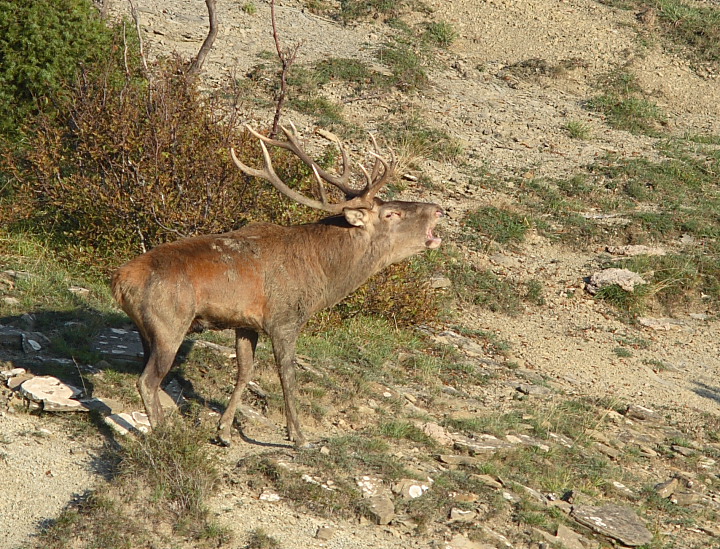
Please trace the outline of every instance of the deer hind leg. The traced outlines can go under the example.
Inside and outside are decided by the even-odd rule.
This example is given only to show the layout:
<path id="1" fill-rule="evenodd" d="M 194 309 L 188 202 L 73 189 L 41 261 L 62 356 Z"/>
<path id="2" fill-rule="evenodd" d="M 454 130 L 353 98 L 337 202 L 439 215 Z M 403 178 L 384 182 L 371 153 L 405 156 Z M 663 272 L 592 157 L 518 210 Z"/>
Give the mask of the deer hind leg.
<path id="1" fill-rule="evenodd" d="M 297 411 L 295 393 L 296 395 L 295 362 L 295 349 L 297 336 L 293 335 L 283 334 L 283 337 L 279 337 L 273 338 L 273 349 L 283 391 L 287 426 L 287 432 L 289 440 L 294 442 L 297 447 L 306 446 L 306 440 L 301 430 L 299 418 Z"/>
<path id="2" fill-rule="evenodd" d="M 178 336 L 167 338 L 156 336 L 141 335 L 145 357 L 145 367 L 137 383 L 138 389 L 151 425 L 155 427 L 164 421 L 164 415 L 158 395 L 160 384 L 172 367 L 175 357 L 184 337 L 184 331 Z"/>
<path id="3" fill-rule="evenodd" d="M 253 371 L 255 351 L 258 339 L 258 333 L 252 330 L 238 328 L 236 331 L 236 347 L 237 375 L 235 387 L 224 413 L 222 415 L 218 426 L 217 437 L 217 441 L 224 446 L 230 446 L 231 442 L 231 431 L 238 403 L 241 395 L 252 375 Z"/>

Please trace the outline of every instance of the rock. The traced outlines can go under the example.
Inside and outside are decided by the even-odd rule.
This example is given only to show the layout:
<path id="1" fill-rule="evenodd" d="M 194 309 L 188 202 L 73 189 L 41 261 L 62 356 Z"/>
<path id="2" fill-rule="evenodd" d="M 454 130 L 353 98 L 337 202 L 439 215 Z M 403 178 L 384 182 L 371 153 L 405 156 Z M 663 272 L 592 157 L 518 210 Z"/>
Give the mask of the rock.
<path id="1" fill-rule="evenodd" d="M 676 494 L 692 491 L 689 489 L 694 485 L 693 481 L 682 477 L 680 474 L 664 482 L 656 484 L 653 489 L 657 495 L 662 498 L 671 498 Z M 680 498 L 684 500 L 688 498 Z"/>
<path id="2" fill-rule="evenodd" d="M 586 290 L 593 296 L 601 289 L 608 286 L 615 285 L 628 292 L 633 292 L 636 285 L 648 284 L 639 274 L 626 269 L 609 268 L 595 273 L 591 276 L 589 281 L 586 285 Z"/>
<path id="3" fill-rule="evenodd" d="M 689 506 L 703 501 L 703 496 L 697 492 L 689 491 L 675 491 L 669 498 L 671 502 L 677 505 L 684 506 Z"/>
<path id="4" fill-rule="evenodd" d="M 483 474 L 477 474 L 472 476 L 473 478 L 494 489 L 499 489 L 503 488 L 503 484 L 500 480 L 489 475 Z"/>
<path id="5" fill-rule="evenodd" d="M 561 524 L 557 527 L 557 532 L 555 536 L 545 531 L 538 528 L 533 528 L 533 531 L 537 536 L 542 538 L 554 547 L 557 546 L 566 549 L 586 549 L 581 540 L 585 540 L 585 538 L 569 528 Z"/>
<path id="6" fill-rule="evenodd" d="M 477 516 L 475 511 L 471 510 L 467 510 L 456 508 L 452 508 L 449 514 L 449 518 L 451 522 L 473 522 Z"/>
<path id="7" fill-rule="evenodd" d="M 113 414 L 104 418 L 104 422 L 119 434 L 124 436 L 132 432 L 139 432 L 146 433 L 150 431 L 150 424 L 147 415 L 141 412 L 134 412 L 130 413 L 125 413 Z"/>
<path id="8" fill-rule="evenodd" d="M 623 246 L 607 246 L 606 251 L 611 254 L 615 255 L 628 256 L 646 255 L 657 256 L 662 256 L 666 255 L 666 251 L 662 248 L 658 247 L 651 247 L 643 245 L 625 245 Z"/>
<path id="9" fill-rule="evenodd" d="M 258 500 L 270 502 L 275 502 L 279 501 L 283 498 L 278 494 L 269 490 L 265 490 L 258 496 Z"/>
<path id="10" fill-rule="evenodd" d="M 543 386 L 525 383 L 521 383 L 514 388 L 518 391 L 526 395 L 545 396 L 550 395 L 553 393 L 552 389 Z"/>
<path id="11" fill-rule="evenodd" d="M 634 547 L 650 543 L 653 538 L 652 534 L 632 509 L 615 505 L 610 505 L 599 507 L 584 505 L 574 505 L 571 515 L 576 521 L 602 535 L 615 539 L 628 546 Z"/>
<path id="12" fill-rule="evenodd" d="M 421 425 L 422 432 L 439 444 L 446 446 L 451 446 L 453 443 L 453 439 L 447 431 L 446 429 L 435 423 L 429 422 Z"/>
<path id="13" fill-rule="evenodd" d="M 320 540 L 324 541 L 328 541 L 332 539 L 336 533 L 336 529 L 331 527 L 320 527 L 317 531 L 315 537 Z"/>
<path id="14" fill-rule="evenodd" d="M 369 498 L 377 496 L 386 496 L 390 494 L 390 492 L 384 484 L 382 479 L 375 477 L 368 476 L 356 477 L 356 483 L 362 493 L 364 498 Z"/>
<path id="15" fill-rule="evenodd" d="M 450 541 L 446 542 L 442 545 L 443 549 L 496 549 L 495 545 L 488 544 L 471 540 L 462 534 L 454 534 Z"/>
<path id="16" fill-rule="evenodd" d="M 29 373 L 23 373 L 25 374 L 20 374 L 16 376 L 9 378 L 6 383 L 10 389 L 15 390 L 19 387 L 26 381 L 34 378 L 35 376 Z"/>
<path id="17" fill-rule="evenodd" d="M 656 331 L 662 331 L 681 330 L 683 325 L 682 321 L 669 318 L 659 318 L 639 317 L 637 320 L 640 325 Z"/>
<path id="18" fill-rule="evenodd" d="M 0 371 L 0 381 L 6 381 L 11 378 L 21 375 L 26 374 L 26 370 L 23 368 L 14 368 L 9 370 Z"/>
<path id="19" fill-rule="evenodd" d="M 432 289 L 446 289 L 452 287 L 452 283 L 450 279 L 446 277 L 432 277 L 429 282 Z"/>
<path id="20" fill-rule="evenodd" d="M 456 455 L 439 455 L 438 458 L 440 462 L 450 465 L 477 465 L 481 462 L 479 459 L 474 457 L 463 455 Z"/>
<path id="21" fill-rule="evenodd" d="M 125 405 L 119 401 L 106 398 L 94 398 L 90 399 L 85 399 L 81 400 L 82 405 L 89 410 L 96 411 L 103 415 L 108 415 L 117 414 L 123 412 L 125 408 Z"/>
<path id="22" fill-rule="evenodd" d="M 41 403 L 44 411 L 87 411 L 80 401 L 74 398 L 82 394 L 82 390 L 66 384 L 54 377 L 50 376 L 37 376 L 22 383 L 18 389 L 21 395 L 30 400 Z"/>
<path id="23" fill-rule="evenodd" d="M 501 449 L 513 448 L 514 444 L 497 438 L 491 435 L 479 435 L 475 439 L 460 435 L 454 437 L 454 446 L 459 449 L 468 451 L 473 455 L 478 454 L 493 453 Z"/>
<path id="24" fill-rule="evenodd" d="M 649 408 L 640 405 L 634 404 L 629 404 L 625 412 L 625 416 L 629 418 L 644 421 L 650 421 L 657 422 L 661 421 L 661 418 L 657 412 Z"/>
<path id="25" fill-rule="evenodd" d="M 689 457 L 697 455 L 698 452 L 696 450 L 675 444 L 671 445 L 671 449 L 675 452 L 685 457 Z"/>
<path id="26" fill-rule="evenodd" d="M 612 459 L 615 460 L 619 459 L 623 453 L 621 451 L 599 442 L 595 442 L 594 446 L 602 453 Z"/>
<path id="27" fill-rule="evenodd" d="M 423 495 L 426 491 L 430 489 L 430 482 L 422 482 L 411 479 L 403 479 L 393 484 L 391 489 L 394 494 L 398 495 L 407 500 L 414 499 Z"/>
<path id="28" fill-rule="evenodd" d="M 368 510 L 375 523 L 379 525 L 386 525 L 390 523 L 395 516 L 395 510 L 393 502 L 388 496 L 382 495 L 368 497 Z"/>
<path id="29" fill-rule="evenodd" d="M 137 331 L 132 331 L 116 328 L 111 328 L 99 334 L 92 346 L 93 349 L 102 355 L 105 360 L 112 362 L 123 364 L 142 364 L 144 355 L 139 335 Z"/>

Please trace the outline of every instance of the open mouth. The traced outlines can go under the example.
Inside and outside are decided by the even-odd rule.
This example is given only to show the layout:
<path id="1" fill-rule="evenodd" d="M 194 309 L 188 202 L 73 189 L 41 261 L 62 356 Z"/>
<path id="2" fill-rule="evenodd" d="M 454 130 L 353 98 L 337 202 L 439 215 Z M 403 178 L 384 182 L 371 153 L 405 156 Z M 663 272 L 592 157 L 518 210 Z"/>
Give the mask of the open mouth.
<path id="1" fill-rule="evenodd" d="M 427 249 L 434 249 L 439 247 L 442 241 L 442 239 L 438 237 L 433 234 L 433 229 L 438 219 L 444 215 L 444 212 L 440 209 L 438 209 L 435 214 L 437 218 L 434 223 L 431 224 L 427 229 L 425 245 Z"/>

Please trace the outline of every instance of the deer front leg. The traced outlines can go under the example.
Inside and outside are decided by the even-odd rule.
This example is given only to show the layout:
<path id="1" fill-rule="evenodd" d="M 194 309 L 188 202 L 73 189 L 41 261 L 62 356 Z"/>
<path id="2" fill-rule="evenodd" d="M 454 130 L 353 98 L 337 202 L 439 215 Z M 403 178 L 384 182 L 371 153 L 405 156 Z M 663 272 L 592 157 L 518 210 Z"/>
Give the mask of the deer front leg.
<path id="1" fill-rule="evenodd" d="M 283 391 L 287 426 L 287 432 L 289 440 L 294 442 L 296 447 L 301 447 L 306 446 L 306 439 L 302 433 L 296 406 L 296 400 L 295 396 L 296 390 L 295 367 L 295 350 L 297 335 L 290 337 L 284 333 L 284 337 L 273 339 L 273 349 Z"/>
<path id="2" fill-rule="evenodd" d="M 219 421 L 217 433 L 217 441 L 224 446 L 231 446 L 231 431 L 237 407 L 242 393 L 253 373 L 254 359 L 255 351 L 258 339 L 258 333 L 252 330 L 238 328 L 236 331 L 236 350 L 237 372 L 236 383 L 233 392 L 226 408 Z"/>

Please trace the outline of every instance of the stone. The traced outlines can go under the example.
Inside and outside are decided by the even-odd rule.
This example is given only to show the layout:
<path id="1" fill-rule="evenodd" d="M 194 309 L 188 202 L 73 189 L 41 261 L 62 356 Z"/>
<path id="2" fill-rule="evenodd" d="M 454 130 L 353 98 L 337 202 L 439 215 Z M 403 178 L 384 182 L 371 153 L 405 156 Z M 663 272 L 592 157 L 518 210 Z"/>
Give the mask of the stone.
<path id="1" fill-rule="evenodd" d="M 449 465 L 457 465 L 464 466 L 473 465 L 477 465 L 481 462 L 478 458 L 464 455 L 454 455 L 439 455 L 438 458 L 442 463 Z"/>
<path id="2" fill-rule="evenodd" d="M 531 396 L 545 396 L 550 395 L 553 393 L 552 389 L 543 386 L 525 383 L 522 383 L 516 386 L 516 390 L 526 395 Z"/>
<path id="3" fill-rule="evenodd" d="M 602 453 L 610 458 L 614 460 L 618 460 L 621 456 L 622 452 L 618 450 L 600 442 L 595 442 L 594 446 Z"/>
<path id="4" fill-rule="evenodd" d="M 661 418 L 658 413 L 651 409 L 640 405 L 634 404 L 629 404 L 625 412 L 625 416 L 629 418 L 644 421 L 650 421 L 659 422 Z"/>
<path id="5" fill-rule="evenodd" d="M 449 278 L 445 277 L 432 277 L 429 282 L 431 289 L 446 289 L 452 287 L 452 282 Z"/>
<path id="6" fill-rule="evenodd" d="M 150 425 L 149 420 L 146 414 L 141 412 L 123 413 L 109 415 L 104 418 L 104 422 L 119 434 L 125 436 L 132 432 L 139 432 L 146 433 L 150 431 Z"/>
<path id="7" fill-rule="evenodd" d="M 586 505 L 575 505 L 571 513 L 572 517 L 581 524 L 602 535 L 619 541 L 625 545 L 634 547 L 650 543 L 653 538 L 652 534 L 632 509 L 616 505 L 608 505 L 601 507 Z"/>
<path id="8" fill-rule="evenodd" d="M 467 510 L 456 508 L 452 508 L 449 514 L 449 518 L 451 522 L 460 522 L 462 523 L 473 522 L 477 516 L 475 510 Z"/>
<path id="9" fill-rule="evenodd" d="M 391 489 L 393 493 L 400 496 L 404 499 L 408 500 L 417 498 L 423 495 L 426 491 L 430 489 L 431 484 L 428 482 L 422 482 L 411 479 L 402 479 L 393 484 Z"/>
<path id="10" fill-rule="evenodd" d="M 379 478 L 365 475 L 361 477 L 356 478 L 356 483 L 362 493 L 364 498 L 371 498 L 377 496 L 384 496 L 389 495 L 390 492 L 384 484 L 383 480 Z"/>
<path id="11" fill-rule="evenodd" d="M 496 549 L 495 545 L 488 544 L 471 540 L 462 534 L 454 534 L 450 541 L 446 542 L 442 545 L 443 549 Z"/>
<path id="12" fill-rule="evenodd" d="M 445 446 L 451 446 L 453 443 L 453 438 L 449 434 L 446 429 L 435 423 L 429 422 L 421 425 L 422 432 L 439 444 Z"/>
<path id="13" fill-rule="evenodd" d="M 654 256 L 662 256 L 666 255 L 666 251 L 662 248 L 658 247 L 653 247 L 642 245 L 624 245 L 622 246 L 607 246 L 606 249 L 607 252 L 614 255 L 627 256 L 649 255 Z"/>
<path id="14" fill-rule="evenodd" d="M 371 517 L 376 524 L 381 525 L 386 525 L 390 523 L 395 516 L 395 508 L 392 499 L 384 495 L 378 495 L 368 498 L 368 510 Z"/>
<path id="15" fill-rule="evenodd" d="M 20 374 L 16 376 L 9 378 L 6 383 L 10 389 L 15 390 L 19 387 L 26 381 L 34 378 L 35 376 L 29 373 L 23 373 L 25 374 Z"/>
<path id="16" fill-rule="evenodd" d="M 671 449 L 675 452 L 685 457 L 689 457 L 697 455 L 697 451 L 691 448 L 687 448 L 687 447 L 674 444 L 675 445 L 671 445 Z"/>
<path id="17" fill-rule="evenodd" d="M 498 479 L 489 475 L 485 474 L 476 474 L 471 476 L 472 478 L 479 481 L 488 486 L 494 489 L 500 489 L 504 487 L 504 484 Z"/>
<path id="18" fill-rule="evenodd" d="M 80 401 L 84 407 L 89 410 L 96 411 L 103 415 L 108 415 L 117 414 L 123 412 L 126 406 L 121 402 L 106 398 L 93 398 L 91 399 L 84 399 Z"/>
<path id="19" fill-rule="evenodd" d="M 317 531 L 315 537 L 320 540 L 324 541 L 328 541 L 332 539 L 336 533 L 336 529 L 331 527 L 320 527 Z"/>
<path id="20" fill-rule="evenodd" d="M 283 498 L 278 494 L 269 490 L 265 490 L 258 496 L 258 500 L 270 502 L 275 502 L 279 501 Z"/>
<path id="21" fill-rule="evenodd" d="M 29 400 L 41 403 L 44 411 L 88 411 L 76 397 L 82 394 L 82 390 L 69 385 L 52 376 L 38 376 L 24 382 L 19 386 L 18 390 L 21 395 Z"/>
<path id="22" fill-rule="evenodd" d="M 703 501 L 702 495 L 696 492 L 690 491 L 675 491 L 669 498 L 671 502 L 677 505 L 684 506 L 688 506 L 699 503 Z"/>
<path id="23" fill-rule="evenodd" d="M 14 368 L 9 370 L 0 371 L 0 381 L 6 381 L 11 378 L 24 374 L 26 374 L 26 370 L 23 368 Z"/>
<path id="24" fill-rule="evenodd" d="M 513 443 L 499 439 L 491 435 L 477 435 L 476 439 L 460 435 L 454 436 L 454 446 L 459 449 L 469 451 L 472 455 L 479 454 L 493 453 L 499 450 L 511 448 L 515 446 Z"/>
<path id="25" fill-rule="evenodd" d="M 677 320 L 670 318 L 661 318 L 639 317 L 636 322 L 642 326 L 657 331 L 664 331 L 681 330 L 683 325 L 682 321 Z"/>
<path id="26" fill-rule="evenodd" d="M 586 290 L 593 296 L 601 289 L 608 286 L 616 285 L 627 292 L 633 292 L 636 285 L 648 284 L 640 275 L 627 269 L 609 268 L 595 273 L 591 276 L 586 286 Z"/>

